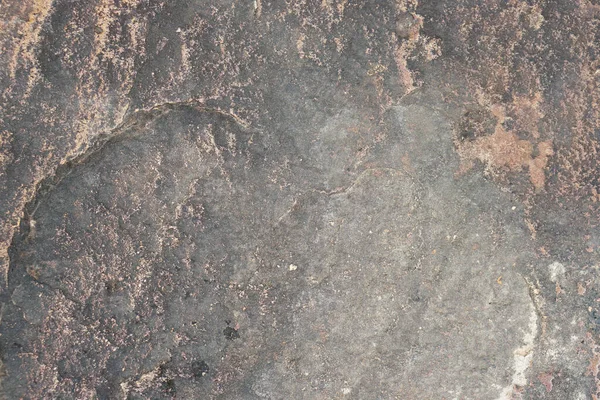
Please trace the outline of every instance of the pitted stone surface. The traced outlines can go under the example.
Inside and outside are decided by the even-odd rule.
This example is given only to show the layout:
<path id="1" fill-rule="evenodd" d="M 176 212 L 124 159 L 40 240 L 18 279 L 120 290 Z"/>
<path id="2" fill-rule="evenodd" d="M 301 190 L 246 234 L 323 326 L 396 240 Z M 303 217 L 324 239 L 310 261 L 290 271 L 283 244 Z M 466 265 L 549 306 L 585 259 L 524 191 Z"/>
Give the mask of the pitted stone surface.
<path id="1" fill-rule="evenodd" d="M 0 268 L 2 272 L 0 335 L 0 396 L 4 398 L 125 399 L 335 399 L 594 399 L 600 396 L 598 240 L 598 88 L 597 35 L 600 7 L 590 0 L 474 1 L 279 1 L 29 0 L 0 3 Z"/>

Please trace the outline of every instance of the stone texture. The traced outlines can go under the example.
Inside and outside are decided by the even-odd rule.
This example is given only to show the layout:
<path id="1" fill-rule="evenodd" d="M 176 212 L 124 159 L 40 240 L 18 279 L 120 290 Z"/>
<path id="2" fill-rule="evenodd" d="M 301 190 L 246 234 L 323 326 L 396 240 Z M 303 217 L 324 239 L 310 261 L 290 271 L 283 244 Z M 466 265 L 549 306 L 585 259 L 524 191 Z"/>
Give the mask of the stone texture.
<path id="1" fill-rule="evenodd" d="M 593 1 L 402 0 L 392 1 L 125 1 L 0 1 L 0 264 L 2 271 L 0 339 L 0 395 L 5 398 L 116 399 L 335 399 L 596 399 L 600 394 L 600 341 L 597 268 L 600 249 L 597 152 L 600 123 L 597 33 L 600 9 Z"/>

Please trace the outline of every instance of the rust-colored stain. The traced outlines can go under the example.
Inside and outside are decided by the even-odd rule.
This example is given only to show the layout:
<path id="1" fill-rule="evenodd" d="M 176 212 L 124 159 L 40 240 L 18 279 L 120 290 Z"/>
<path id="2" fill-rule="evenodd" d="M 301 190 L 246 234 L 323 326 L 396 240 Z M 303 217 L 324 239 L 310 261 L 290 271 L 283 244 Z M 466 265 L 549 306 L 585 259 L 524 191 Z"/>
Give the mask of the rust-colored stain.
<path id="1" fill-rule="evenodd" d="M 457 146 L 463 161 L 462 172 L 469 169 L 475 160 L 485 163 L 488 172 L 499 178 L 509 179 L 522 171 L 529 175 L 529 180 L 537 193 L 544 187 L 552 198 L 569 196 L 573 200 L 590 200 L 598 204 L 597 161 L 600 148 L 596 133 L 600 126 L 600 63 L 594 55 L 597 49 L 596 29 L 599 6 L 588 0 L 579 0 L 564 9 L 549 7 L 543 2 L 483 2 L 481 7 L 458 7 L 447 21 L 459 26 L 457 41 L 467 55 L 465 71 L 467 91 L 478 107 L 492 113 L 502 127 L 485 133 L 486 138 L 474 137 L 470 143 L 462 143 Z M 565 63 L 554 60 L 555 55 L 570 58 Z M 525 198 L 531 195 L 521 187 L 520 192 Z M 600 213 L 596 207 L 593 215 L 597 218 Z M 548 186 L 550 175 L 553 183 Z"/>
<path id="2" fill-rule="evenodd" d="M 395 54 L 395 59 L 400 81 L 408 94 L 414 91 L 420 86 L 415 77 L 414 71 L 411 71 L 408 65 L 409 60 L 415 58 L 420 58 L 430 62 L 441 55 L 441 48 L 439 39 L 435 39 L 422 34 L 421 30 L 423 26 L 424 21 L 423 17 L 416 12 L 419 2 L 416 0 L 401 0 L 396 3 L 397 14 L 395 31 L 397 43 Z"/>
<path id="3" fill-rule="evenodd" d="M 528 171 L 530 181 L 537 191 L 545 187 L 545 170 L 548 164 L 549 157 L 554 154 L 552 140 L 540 141 L 535 144 L 535 139 L 540 138 L 536 128 L 541 114 L 532 106 L 530 102 L 519 99 L 512 106 L 515 111 L 517 125 L 528 131 L 533 136 L 531 140 L 523 139 L 517 135 L 515 130 L 505 128 L 505 124 L 509 118 L 505 106 L 499 104 L 495 104 L 489 107 L 492 115 L 496 118 L 496 122 L 493 134 L 477 137 L 473 140 L 457 140 L 457 148 L 462 160 L 461 167 L 461 173 L 473 167 L 473 161 L 478 160 L 484 163 L 489 173 L 494 174 L 499 174 L 503 171 L 518 172 L 524 169 Z"/>

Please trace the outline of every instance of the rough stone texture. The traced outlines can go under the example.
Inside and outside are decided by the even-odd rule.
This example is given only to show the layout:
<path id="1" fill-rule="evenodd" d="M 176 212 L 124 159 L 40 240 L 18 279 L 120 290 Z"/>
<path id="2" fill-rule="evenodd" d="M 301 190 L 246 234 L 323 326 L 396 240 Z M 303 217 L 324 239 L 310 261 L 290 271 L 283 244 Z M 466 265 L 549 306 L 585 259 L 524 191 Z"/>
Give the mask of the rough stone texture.
<path id="1" fill-rule="evenodd" d="M 0 395 L 7 399 L 596 399 L 600 398 L 599 205 L 600 60 L 598 44 L 600 5 L 590 0 L 484 0 L 310 1 L 0 0 L 0 269 L 2 273 L 0 336 Z"/>

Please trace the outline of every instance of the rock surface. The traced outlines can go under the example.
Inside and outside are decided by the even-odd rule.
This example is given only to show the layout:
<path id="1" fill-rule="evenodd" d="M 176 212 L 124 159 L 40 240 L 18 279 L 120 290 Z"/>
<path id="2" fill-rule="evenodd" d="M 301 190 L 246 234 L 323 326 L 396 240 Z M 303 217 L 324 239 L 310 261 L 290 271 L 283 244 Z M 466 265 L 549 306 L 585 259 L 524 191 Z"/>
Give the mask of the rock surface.
<path id="1" fill-rule="evenodd" d="M 304 1 L 0 0 L 0 268 L 2 272 L 0 336 L 0 396 L 7 399 L 594 399 L 600 398 L 599 218 L 600 86 L 599 34 L 600 6 L 591 0 L 488 0 Z"/>

